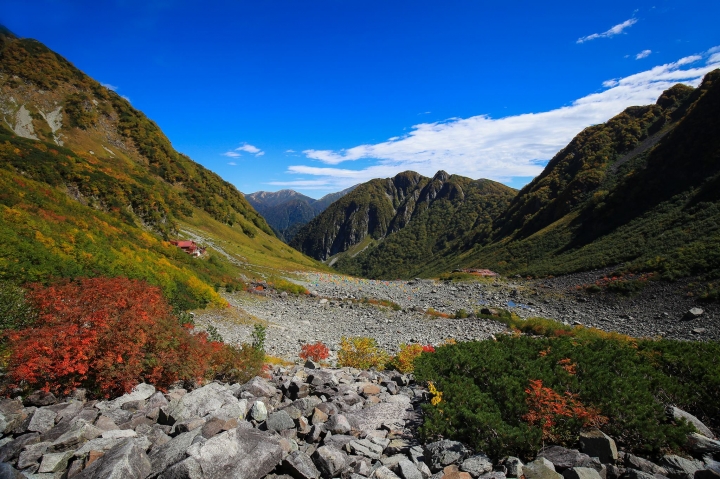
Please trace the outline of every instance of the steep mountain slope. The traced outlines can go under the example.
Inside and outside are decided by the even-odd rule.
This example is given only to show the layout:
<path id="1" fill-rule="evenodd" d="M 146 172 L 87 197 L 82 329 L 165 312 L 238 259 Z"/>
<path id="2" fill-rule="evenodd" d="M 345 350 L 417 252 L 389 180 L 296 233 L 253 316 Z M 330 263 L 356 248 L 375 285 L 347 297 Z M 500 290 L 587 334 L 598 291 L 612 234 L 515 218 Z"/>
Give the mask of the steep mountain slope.
<path id="1" fill-rule="evenodd" d="M 293 190 L 282 190 L 275 192 L 259 191 L 245 196 L 248 201 L 265 219 L 279 238 L 287 243 L 292 239 L 299 229 L 323 211 L 332 203 L 354 189 L 354 186 L 338 192 L 329 194 L 317 200 L 299 193 Z"/>
<path id="2" fill-rule="evenodd" d="M 502 213 L 516 193 L 513 189 L 489 180 L 474 180 L 440 171 L 431 179 L 414 172 L 406 171 L 392 178 L 372 180 L 359 186 L 351 193 L 337 201 L 300 231 L 290 244 L 316 259 L 328 260 L 341 271 L 369 277 L 384 277 L 411 276 L 421 269 L 423 264 L 435 255 L 443 256 L 447 250 L 452 249 L 457 240 L 473 232 L 489 231 L 494 218 Z"/>
<path id="3" fill-rule="evenodd" d="M 199 304 L 218 299 L 211 284 L 233 282 L 239 273 L 255 266 L 317 267 L 315 263 L 276 240 L 269 226 L 232 185 L 175 150 L 157 126 L 117 94 L 100 85 L 39 42 L 0 32 L 0 182 L 0 230 L 4 249 L 0 259 L 0 279 L 46 281 L 53 277 L 116 275 L 139 277 L 163 286 L 169 296 Z M 224 248 L 217 247 L 206 259 L 194 260 L 165 241 L 185 234 L 185 230 L 215 243 L 224 242 Z"/>
<path id="4" fill-rule="evenodd" d="M 720 100 L 720 69 L 708 74 L 696 90 L 680 84 L 663 93 L 655 105 L 629 108 L 606 123 L 587 128 L 553 158 L 542 174 L 525 187 L 513 201 L 505 214 L 496 219 L 491 238 L 482 238 L 468 250 L 454 254 L 452 259 L 461 264 L 490 267 L 504 272 L 537 275 L 560 274 L 625 263 L 625 269 L 631 271 L 656 271 L 668 278 L 700 274 L 711 280 L 720 278 Z M 445 264 L 428 264 L 424 271 L 427 275 L 442 270 Z"/>

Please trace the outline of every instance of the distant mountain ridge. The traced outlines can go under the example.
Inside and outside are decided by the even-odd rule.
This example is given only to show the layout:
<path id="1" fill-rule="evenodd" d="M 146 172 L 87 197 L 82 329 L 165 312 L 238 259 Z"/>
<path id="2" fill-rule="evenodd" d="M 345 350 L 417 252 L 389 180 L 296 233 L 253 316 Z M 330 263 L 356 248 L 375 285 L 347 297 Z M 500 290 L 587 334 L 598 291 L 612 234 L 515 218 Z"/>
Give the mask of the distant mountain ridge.
<path id="1" fill-rule="evenodd" d="M 343 272 L 372 277 L 412 276 L 433 255 L 441 255 L 454 239 L 474 231 L 482 231 L 491 226 L 493 219 L 503 211 L 517 191 L 492 180 L 475 180 L 438 171 L 432 179 L 411 171 L 405 171 L 392 178 L 372 180 L 359 186 L 352 192 L 334 203 L 324 212 L 303 228 L 289 244 L 312 257 L 325 261 L 332 258 L 331 263 Z"/>
<path id="2" fill-rule="evenodd" d="M 353 190 L 355 185 L 339 192 L 328 194 L 317 200 L 292 190 L 287 189 L 274 192 L 259 191 L 245 196 L 248 201 L 265 219 L 279 238 L 287 243 L 292 239 L 299 229 L 323 211 L 336 200 Z"/>

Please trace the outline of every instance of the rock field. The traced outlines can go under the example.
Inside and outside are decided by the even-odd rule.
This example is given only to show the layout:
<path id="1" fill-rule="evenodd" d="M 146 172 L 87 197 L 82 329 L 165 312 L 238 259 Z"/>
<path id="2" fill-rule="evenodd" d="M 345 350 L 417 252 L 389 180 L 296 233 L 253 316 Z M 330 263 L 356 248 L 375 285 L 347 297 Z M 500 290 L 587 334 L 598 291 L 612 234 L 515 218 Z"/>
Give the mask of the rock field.
<path id="1" fill-rule="evenodd" d="M 57 479 L 264 479 L 507 479 L 718 479 L 720 475 L 720 443 L 695 417 L 675 408 L 667 413 L 699 423 L 697 428 L 709 435 L 690 434 L 688 448 L 692 458 L 666 455 L 656 463 L 618 450 L 613 439 L 596 429 L 580 433 L 580 450 L 551 446 L 538 451 L 538 458 L 526 464 L 516 457 L 492 458 L 461 443 L 445 439 L 424 443 L 418 440 L 417 427 L 421 419 L 421 405 L 428 401 L 428 392 L 405 374 L 350 369 L 319 369 L 313 362 L 306 365 L 275 369 L 268 378 L 256 377 L 244 384 L 210 383 L 190 390 L 178 387 L 163 393 L 148 384 L 140 384 L 130 393 L 108 401 L 87 401 L 81 389 L 62 401 L 48 393 L 36 392 L 23 399 L 0 399 L 0 478 Z"/>
<path id="2" fill-rule="evenodd" d="M 395 351 L 400 343 L 438 344 L 450 337 L 459 341 L 486 339 L 507 329 L 496 321 L 482 319 L 447 319 L 428 316 L 424 312 L 429 308 L 452 315 L 461 308 L 469 312 L 485 307 L 510 309 L 523 318 L 537 316 L 619 332 L 639 337 L 664 336 L 677 339 L 696 340 L 720 339 L 720 311 L 717 304 L 701 304 L 694 298 L 686 295 L 686 283 L 669 283 L 652 280 L 638 295 L 627 297 L 609 293 L 589 294 L 578 286 L 591 284 L 612 270 L 605 270 L 540 280 L 506 279 L 471 282 L 443 282 L 431 280 L 396 281 L 373 281 L 328 274 L 304 273 L 300 282 L 311 292 L 311 296 L 280 294 L 267 289 L 257 294 L 239 292 L 226 296 L 233 307 L 239 308 L 268 323 L 267 349 L 270 354 L 295 360 L 301 343 L 322 341 L 335 351 L 342 336 L 371 336 L 387 351 Z M 249 341 L 253 325 L 224 322 L 209 312 L 200 312 L 196 319 L 199 327 L 215 326 L 227 342 L 238 343 Z M 360 302 L 362 298 L 391 301 L 400 306 L 400 310 Z M 693 308 L 701 308 L 703 313 L 696 317 L 687 314 Z"/>

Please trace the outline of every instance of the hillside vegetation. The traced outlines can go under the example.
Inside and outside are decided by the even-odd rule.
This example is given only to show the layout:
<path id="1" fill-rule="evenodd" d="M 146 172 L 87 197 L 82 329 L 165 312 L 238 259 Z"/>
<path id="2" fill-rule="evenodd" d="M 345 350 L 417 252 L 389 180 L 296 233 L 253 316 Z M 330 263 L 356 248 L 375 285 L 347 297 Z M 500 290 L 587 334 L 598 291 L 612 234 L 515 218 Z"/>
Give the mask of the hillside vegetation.
<path id="1" fill-rule="evenodd" d="M 311 256 L 323 260 L 333 257 L 331 262 L 340 272 L 369 277 L 410 277 L 422 269 L 424 263 L 433 256 L 442 256 L 454 248 L 459 239 L 468 235 L 488 234 L 494 218 L 506 208 L 515 193 L 513 189 L 489 180 L 474 180 L 440 171 L 431 179 L 414 172 L 406 171 L 388 179 L 374 180 L 358 186 L 354 191 L 337 201 L 298 233 L 290 244 Z"/>
<path id="2" fill-rule="evenodd" d="M 0 257 L 0 279 L 20 283 L 28 281 L 50 282 L 60 278 L 115 276 L 143 279 L 162 288 L 165 294 L 182 309 L 223 302 L 214 289 L 219 285 L 236 283 L 240 274 L 254 275 L 263 267 L 291 269 L 316 268 L 320 266 L 277 240 L 266 222 L 231 184 L 175 150 L 160 128 L 113 91 L 107 89 L 37 41 L 17 38 L 6 32 L 0 34 L 0 113 L 4 118 L 0 132 L 0 232 L 4 247 Z M 170 244 L 168 240 L 186 236 L 188 232 L 214 246 L 204 258 L 192 258 Z"/>

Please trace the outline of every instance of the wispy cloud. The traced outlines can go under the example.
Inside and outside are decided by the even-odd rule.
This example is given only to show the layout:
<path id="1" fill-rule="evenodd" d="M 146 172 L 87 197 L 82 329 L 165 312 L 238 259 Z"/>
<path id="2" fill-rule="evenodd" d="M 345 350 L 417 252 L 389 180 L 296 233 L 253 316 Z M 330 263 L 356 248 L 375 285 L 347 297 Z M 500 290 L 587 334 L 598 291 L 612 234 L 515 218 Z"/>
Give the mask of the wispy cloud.
<path id="1" fill-rule="evenodd" d="M 610 28 L 610 29 L 602 33 L 596 33 L 579 38 L 576 43 L 583 43 L 592 40 L 600 38 L 606 38 L 611 37 L 617 35 L 621 33 L 626 29 L 637 23 L 637 18 L 631 18 L 627 20 Z"/>
<path id="2" fill-rule="evenodd" d="M 222 155 L 228 157 L 232 158 L 236 158 L 241 157 L 241 154 L 238 153 L 233 151 L 227 151 L 229 152 L 222 153 Z"/>
<path id="3" fill-rule="evenodd" d="M 289 153 L 295 153 L 296 151 L 292 149 L 288 149 L 284 152 Z"/>
<path id="4" fill-rule="evenodd" d="M 112 91 L 117 91 L 118 87 L 108 83 L 101 83 L 102 86 Z"/>
<path id="5" fill-rule="evenodd" d="M 585 127 L 604 122 L 629 106 L 654 103 L 662 92 L 678 82 L 696 86 L 707 72 L 720 66 L 720 54 L 707 52 L 651 68 L 633 75 L 604 82 L 602 90 L 578 99 L 570 105 L 544 112 L 524 114 L 499 118 L 482 115 L 465 118 L 452 118 L 442 122 L 422 123 L 413 126 L 409 134 L 375 144 L 366 144 L 340 150 L 310 149 L 303 151 L 306 157 L 329 166 L 303 164 L 290 166 L 286 172 L 295 175 L 302 175 L 302 179 L 274 182 L 270 184 L 310 189 L 341 189 L 374 178 L 392 176 L 403 170 L 414 170 L 431 177 L 439 169 L 474 178 L 486 178 L 508 182 L 515 177 L 534 177 L 542 171 L 543 165 Z M 371 165 L 358 169 L 340 168 L 335 165 L 364 159 Z"/>
<path id="6" fill-rule="evenodd" d="M 652 52 L 651 50 L 647 49 L 639 53 L 635 56 L 635 59 L 638 60 L 648 57 Z"/>
<path id="7" fill-rule="evenodd" d="M 229 162 L 226 164 L 233 166 L 237 166 L 237 163 L 235 162 Z"/>
<path id="8" fill-rule="evenodd" d="M 261 156 L 265 153 L 258 148 L 250 144 L 246 143 L 243 144 L 243 145 L 235 149 L 235 151 L 241 151 L 249 153 L 254 154 L 257 156 Z"/>

